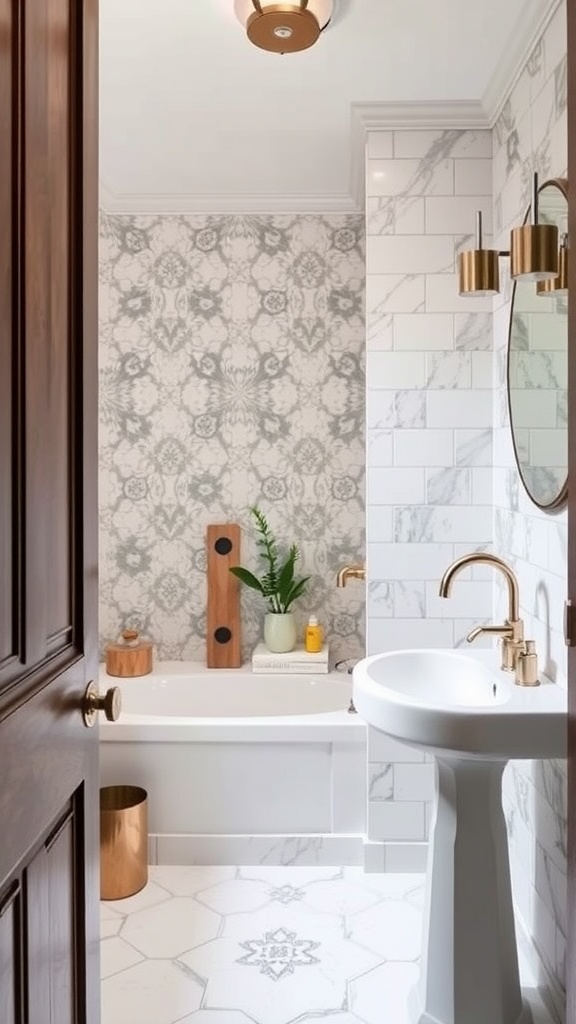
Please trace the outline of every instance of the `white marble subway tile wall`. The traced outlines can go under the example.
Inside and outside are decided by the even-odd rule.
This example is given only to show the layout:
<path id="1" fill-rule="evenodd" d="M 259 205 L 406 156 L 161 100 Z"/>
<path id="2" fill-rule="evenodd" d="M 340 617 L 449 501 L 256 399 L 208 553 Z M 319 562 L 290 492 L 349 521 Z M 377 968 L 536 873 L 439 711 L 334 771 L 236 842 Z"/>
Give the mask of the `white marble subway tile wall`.
<path id="1" fill-rule="evenodd" d="M 566 50 L 565 3 L 560 3 L 533 49 L 501 111 L 493 132 L 386 131 L 369 133 L 367 155 L 367 311 L 368 365 L 367 425 L 368 647 L 370 654 L 398 646 L 459 645 L 472 623 L 490 617 L 494 598 L 496 617 L 506 609 L 498 581 L 483 569 L 460 582 L 449 605 L 437 599 L 438 578 L 451 559 L 474 548 L 492 547 L 511 561 L 520 579 L 522 614 L 541 651 L 545 668 L 560 685 L 566 686 L 566 662 L 561 623 L 566 584 L 567 537 L 565 516 L 541 514 L 524 493 L 514 462 L 507 412 L 505 365 L 510 300 L 506 260 L 501 261 L 503 292 L 493 305 L 485 299 L 459 299 L 453 261 L 446 260 L 446 235 L 452 235 L 453 251 L 470 243 L 475 209 L 483 209 L 487 231 L 494 227 L 494 245 L 507 249 L 508 232 L 525 214 L 533 168 L 546 178 L 566 173 Z M 504 784 L 516 905 L 540 960 L 541 975 L 562 1015 L 565 966 L 566 783 L 564 762 L 528 763 L 509 767 Z M 417 863 L 427 831 L 432 765 L 376 733 L 369 734 L 369 828 L 372 864 L 378 862 L 377 841 L 383 842 L 379 861 L 390 869 L 410 858 Z"/>
<path id="2" fill-rule="evenodd" d="M 486 619 L 490 613 L 490 584 L 482 570 L 458 582 L 451 606 L 437 599 L 437 582 L 444 568 L 461 551 L 484 547 L 491 543 L 491 439 L 492 409 L 490 301 L 459 298 L 455 270 L 455 254 L 470 238 L 476 208 L 483 209 L 487 230 L 491 219 L 491 133 L 487 131 L 404 131 L 369 133 L 367 148 L 367 383 L 368 649 L 370 654 L 399 644 L 447 646 L 461 643 L 469 620 Z"/>
<path id="3" fill-rule="evenodd" d="M 448 603 L 438 597 L 438 579 L 453 559 L 470 550 L 488 548 L 492 541 L 492 334 L 490 301 L 459 298 L 456 271 L 456 252 L 470 243 L 475 209 L 483 210 L 487 233 L 492 229 L 492 133 L 488 131 L 394 130 L 368 133 L 367 150 L 367 644 L 369 654 L 397 647 L 460 646 L 472 624 L 490 620 L 493 590 L 490 577 L 482 567 L 461 576 Z M 391 871 L 409 862 L 416 867 L 423 867 L 435 768 L 428 758 L 369 730 L 369 839 L 383 842 L 381 862 Z"/>
<path id="4" fill-rule="evenodd" d="M 515 560 L 515 566 L 520 576 L 523 616 L 548 659 L 548 668 L 561 685 L 566 686 L 566 661 L 562 630 L 562 607 L 565 595 L 566 547 L 566 515 L 549 516 L 539 511 L 525 493 L 516 470 L 510 430 L 506 390 L 506 361 L 511 290 L 509 285 L 507 260 L 502 262 L 504 288 L 497 300 L 494 322 L 495 376 L 494 494 L 496 534 L 500 547 L 506 546 Z M 506 101 L 495 127 L 494 194 L 495 244 L 506 248 L 510 228 L 522 220 L 530 200 L 531 175 L 533 170 L 539 171 L 541 182 L 547 178 L 565 176 L 567 159 L 565 26 L 565 7 L 561 4 Z M 541 600 L 536 600 L 536 590 L 541 581 Z"/>
<path id="5" fill-rule="evenodd" d="M 506 356 L 510 302 L 507 260 L 500 261 L 504 287 L 495 302 L 494 325 L 495 377 L 494 404 L 494 542 L 496 551 L 506 552 L 517 573 L 520 585 L 521 611 L 528 635 L 536 639 L 543 669 L 562 686 L 566 687 L 566 652 L 562 632 L 562 612 L 566 589 L 567 529 L 565 513 L 552 516 L 539 511 L 526 495 L 516 469 L 510 432 L 506 391 Z M 564 762 L 530 762 L 511 765 L 504 776 L 504 800 L 508 823 L 515 902 L 541 959 L 544 974 L 561 1017 L 564 999 L 566 915 L 566 778 Z M 531 172 L 538 170 L 541 180 L 565 175 L 567 162 L 566 78 L 566 5 L 560 2 L 503 105 L 495 126 L 493 180 L 495 245 L 506 249 L 510 227 L 521 222 L 530 200 Z M 504 596 L 496 586 L 496 613 L 504 608 Z"/>

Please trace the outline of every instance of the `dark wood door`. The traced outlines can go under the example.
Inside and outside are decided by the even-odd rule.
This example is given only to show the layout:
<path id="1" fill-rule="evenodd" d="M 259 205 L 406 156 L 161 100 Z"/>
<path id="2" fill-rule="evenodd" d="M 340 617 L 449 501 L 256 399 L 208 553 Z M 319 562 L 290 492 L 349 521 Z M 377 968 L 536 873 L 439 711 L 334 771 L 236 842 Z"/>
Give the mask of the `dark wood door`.
<path id="1" fill-rule="evenodd" d="M 84 727 L 81 711 L 83 692 L 97 671 L 96 626 L 96 509 L 97 27 L 97 0 L 0 0 L 0 1024 L 96 1024 L 99 1019 L 98 970 L 98 817 L 97 730 Z"/>
<path id="2" fill-rule="evenodd" d="M 576 1024 L 576 646 L 570 646 L 568 650 L 568 898 L 567 917 L 568 927 L 566 957 L 567 1006 L 567 1024 Z M 568 596 L 576 607 L 576 260 L 572 254 L 569 265 L 569 305 L 568 314 L 569 352 L 568 363 L 569 385 L 568 420 L 569 439 L 568 528 Z M 568 151 L 569 211 L 569 235 L 573 254 L 576 235 L 576 0 L 567 0 Z"/>

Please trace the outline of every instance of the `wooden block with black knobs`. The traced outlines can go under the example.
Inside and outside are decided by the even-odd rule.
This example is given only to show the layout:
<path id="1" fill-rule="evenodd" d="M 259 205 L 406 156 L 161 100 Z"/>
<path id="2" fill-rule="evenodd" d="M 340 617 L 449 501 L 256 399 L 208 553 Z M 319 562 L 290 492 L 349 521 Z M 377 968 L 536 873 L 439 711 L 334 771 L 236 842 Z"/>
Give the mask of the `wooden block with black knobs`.
<path id="1" fill-rule="evenodd" d="M 236 524 L 212 524 L 207 527 L 207 622 L 206 645 L 207 667 L 212 668 L 236 668 L 242 666 L 240 614 L 239 580 L 229 571 L 230 567 L 240 564 L 240 526 Z"/>

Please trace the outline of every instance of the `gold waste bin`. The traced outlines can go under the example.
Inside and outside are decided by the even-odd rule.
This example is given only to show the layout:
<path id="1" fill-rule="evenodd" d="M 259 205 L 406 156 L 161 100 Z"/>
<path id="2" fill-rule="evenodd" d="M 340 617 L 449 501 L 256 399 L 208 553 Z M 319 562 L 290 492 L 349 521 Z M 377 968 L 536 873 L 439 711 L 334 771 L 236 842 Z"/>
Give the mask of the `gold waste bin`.
<path id="1" fill-rule="evenodd" d="M 100 891 L 102 900 L 117 900 L 134 894 L 146 886 L 148 875 L 147 791 L 139 787 L 114 785 L 102 788 L 100 792 Z"/>

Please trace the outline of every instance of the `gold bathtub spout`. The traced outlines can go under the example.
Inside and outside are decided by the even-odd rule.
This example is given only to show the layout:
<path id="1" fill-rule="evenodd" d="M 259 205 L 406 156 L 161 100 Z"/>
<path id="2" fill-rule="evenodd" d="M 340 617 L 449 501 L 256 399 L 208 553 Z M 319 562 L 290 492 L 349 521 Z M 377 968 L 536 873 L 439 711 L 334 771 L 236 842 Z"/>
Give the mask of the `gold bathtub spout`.
<path id="1" fill-rule="evenodd" d="M 345 587 L 349 579 L 365 580 L 366 576 L 365 571 L 365 566 L 362 564 L 350 564 L 342 567 L 337 574 L 337 587 Z"/>

